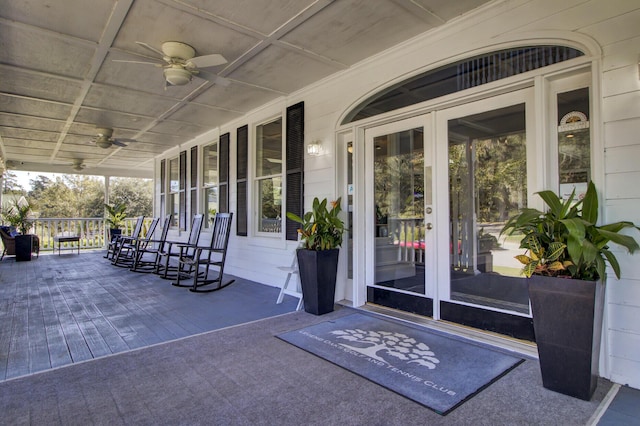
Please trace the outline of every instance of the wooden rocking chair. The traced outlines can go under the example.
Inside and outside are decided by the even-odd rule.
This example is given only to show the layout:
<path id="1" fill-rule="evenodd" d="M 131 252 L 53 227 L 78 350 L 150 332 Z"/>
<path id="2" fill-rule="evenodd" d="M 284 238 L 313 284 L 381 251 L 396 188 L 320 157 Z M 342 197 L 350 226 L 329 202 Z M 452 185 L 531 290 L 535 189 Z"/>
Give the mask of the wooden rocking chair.
<path id="1" fill-rule="evenodd" d="M 200 235 L 203 219 L 203 214 L 197 214 L 193 216 L 189 236 L 186 242 L 182 241 L 165 241 L 161 250 L 158 254 L 159 258 L 156 267 L 155 273 L 160 275 L 163 279 L 174 279 L 181 273 L 179 264 L 175 266 L 171 264 L 171 259 L 174 258 L 179 259 L 184 248 L 182 247 L 196 247 Z M 170 271 L 175 272 L 175 276 L 173 273 L 169 274 Z"/>
<path id="2" fill-rule="evenodd" d="M 130 236 L 122 235 L 115 235 L 112 239 L 108 244 L 107 249 L 107 253 L 104 257 L 113 261 L 120 247 L 123 242 L 129 239 L 137 239 L 142 229 L 143 224 L 144 220 L 144 216 L 138 216 L 135 227 L 133 232 Z"/>
<path id="3" fill-rule="evenodd" d="M 166 216 L 159 239 L 154 239 L 151 234 L 149 239 L 140 239 L 134 248 L 133 259 L 133 264 L 130 270 L 134 272 L 153 272 L 156 270 L 160 252 L 164 249 L 164 246 L 168 232 L 172 219 L 172 213 Z"/>
<path id="4" fill-rule="evenodd" d="M 224 267 L 233 214 L 234 213 L 217 213 L 215 217 L 211 242 L 209 246 L 184 247 L 179 259 L 180 269 L 184 272 L 176 277 L 176 281 L 171 284 L 181 287 L 190 287 L 190 291 L 195 292 L 210 292 L 219 290 L 229 285 L 236 280 L 233 280 L 223 283 L 223 277 Z M 208 279 L 209 271 L 212 266 L 217 268 L 217 276 L 213 279 Z M 193 277 L 193 284 L 182 284 L 181 279 Z M 217 286 L 204 289 L 200 288 L 206 286 L 213 284 Z M 204 267 L 204 271 L 199 270 L 201 266 Z"/>
<path id="5" fill-rule="evenodd" d="M 145 234 L 145 238 L 132 238 L 124 237 L 116 254 L 112 264 L 116 266 L 131 268 L 134 262 L 134 256 L 136 247 L 141 244 L 146 245 L 150 239 L 151 239 L 159 221 L 159 218 L 153 218 L 147 231 Z"/>

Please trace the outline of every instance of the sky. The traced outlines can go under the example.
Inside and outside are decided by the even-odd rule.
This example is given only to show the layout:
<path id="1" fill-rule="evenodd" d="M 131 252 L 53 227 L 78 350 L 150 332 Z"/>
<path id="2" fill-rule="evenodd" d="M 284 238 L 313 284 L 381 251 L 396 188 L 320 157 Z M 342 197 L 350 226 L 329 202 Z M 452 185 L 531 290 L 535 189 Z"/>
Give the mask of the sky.
<path id="1" fill-rule="evenodd" d="M 53 180 L 54 180 L 56 175 L 61 175 L 59 174 L 39 172 L 30 172 L 13 170 L 17 178 L 18 184 L 22 186 L 27 191 L 31 190 L 30 180 L 35 179 L 36 176 L 41 175 L 45 176 Z"/>

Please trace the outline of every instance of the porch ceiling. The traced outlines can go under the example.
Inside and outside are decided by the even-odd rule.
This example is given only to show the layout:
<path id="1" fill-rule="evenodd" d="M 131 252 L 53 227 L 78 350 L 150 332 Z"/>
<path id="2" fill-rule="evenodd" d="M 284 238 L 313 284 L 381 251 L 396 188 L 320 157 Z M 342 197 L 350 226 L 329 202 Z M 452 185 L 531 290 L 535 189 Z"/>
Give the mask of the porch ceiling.
<path id="1" fill-rule="evenodd" d="M 8 169 L 73 173 L 72 162 L 81 160 L 86 167 L 81 173 L 123 176 L 151 176 L 154 157 L 170 148 L 239 117 L 251 110 L 280 96 L 287 95 L 331 74 L 348 68 L 360 61 L 450 20 L 483 4 L 489 0 L 260 0 L 57 0 L 0 0 L 0 155 Z M 117 62 L 113 60 L 156 61 L 154 53 L 135 42 L 145 42 L 159 50 L 163 41 L 180 41 L 195 47 L 197 56 L 220 52 L 229 62 L 206 70 L 228 80 L 227 87 L 195 76 L 188 85 L 164 87 L 163 69 L 141 64 Z M 89 142 L 97 135 L 96 127 L 113 128 L 113 138 L 128 138 L 137 140 L 125 147 L 99 148 Z"/>

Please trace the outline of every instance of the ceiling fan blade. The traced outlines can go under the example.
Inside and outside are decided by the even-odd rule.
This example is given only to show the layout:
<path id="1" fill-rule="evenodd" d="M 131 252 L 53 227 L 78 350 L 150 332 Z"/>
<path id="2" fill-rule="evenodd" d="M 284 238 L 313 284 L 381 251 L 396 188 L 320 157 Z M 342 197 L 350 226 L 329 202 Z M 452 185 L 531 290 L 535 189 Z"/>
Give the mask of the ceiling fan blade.
<path id="1" fill-rule="evenodd" d="M 118 138 L 113 140 L 115 142 L 125 142 L 130 143 L 137 142 L 137 140 L 128 138 Z"/>
<path id="2" fill-rule="evenodd" d="M 161 63 L 150 62 L 142 61 L 122 60 L 113 60 L 113 62 L 128 63 L 143 64 L 152 65 L 158 67 L 162 67 L 165 65 Z"/>
<path id="3" fill-rule="evenodd" d="M 209 54 L 211 55 L 206 55 L 192 58 L 187 61 L 187 65 L 192 64 L 198 68 L 203 68 L 216 66 L 221 65 L 227 63 L 227 60 L 220 54 Z"/>
<path id="4" fill-rule="evenodd" d="M 164 53 L 160 50 L 151 46 L 148 44 L 144 42 L 135 41 L 137 42 L 135 43 L 150 50 L 154 52 L 159 55 L 160 55 L 160 57 L 164 58 Z"/>
<path id="5" fill-rule="evenodd" d="M 222 87 L 226 87 L 230 85 L 231 81 L 230 80 L 211 73 L 199 70 L 197 74 L 196 73 L 197 76 L 213 83 Z"/>
<path id="6" fill-rule="evenodd" d="M 121 147 L 125 147 L 128 145 L 119 140 L 115 139 L 111 141 L 112 145 L 115 145 Z"/>

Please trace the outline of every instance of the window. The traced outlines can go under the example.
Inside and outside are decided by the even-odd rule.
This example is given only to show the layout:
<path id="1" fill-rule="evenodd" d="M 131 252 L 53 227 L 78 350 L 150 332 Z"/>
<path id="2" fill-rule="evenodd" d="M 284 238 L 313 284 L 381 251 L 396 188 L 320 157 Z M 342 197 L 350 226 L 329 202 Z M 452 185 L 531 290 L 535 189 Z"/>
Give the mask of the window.
<path id="1" fill-rule="evenodd" d="M 256 160 L 255 187 L 257 196 L 256 213 L 257 232 L 274 233 L 280 233 L 282 226 L 282 162 L 283 158 L 282 135 L 282 117 L 256 127 Z"/>
<path id="2" fill-rule="evenodd" d="M 173 214 L 171 226 L 178 227 L 180 198 L 180 186 L 179 177 L 180 173 L 179 168 L 179 159 L 178 157 L 169 160 L 169 187 L 168 189 L 169 193 L 167 207 L 167 214 Z"/>
<path id="3" fill-rule="evenodd" d="M 488 83 L 579 57 L 585 54 L 573 48 L 562 46 L 526 46 L 493 52 L 468 59 L 423 73 L 377 93 L 354 108 L 341 123 L 345 124 L 380 114 Z"/>
<path id="4" fill-rule="evenodd" d="M 591 179 L 591 154 L 590 149 L 591 143 L 589 113 L 589 88 L 583 88 L 557 94 L 557 110 L 558 166 L 559 188 L 561 196 L 567 200 L 574 188 L 578 197 L 586 191 L 588 183 Z"/>
<path id="5" fill-rule="evenodd" d="M 211 221 L 215 215 L 219 211 L 218 190 L 219 177 L 218 170 L 218 142 L 203 146 L 202 163 L 203 161 L 202 176 L 202 191 L 204 222 L 204 227 L 211 227 Z"/>

